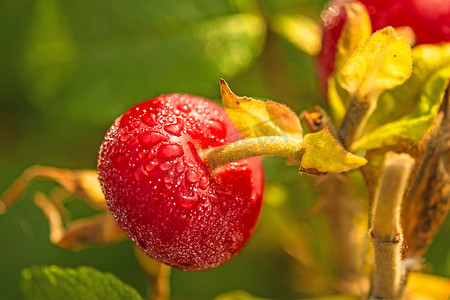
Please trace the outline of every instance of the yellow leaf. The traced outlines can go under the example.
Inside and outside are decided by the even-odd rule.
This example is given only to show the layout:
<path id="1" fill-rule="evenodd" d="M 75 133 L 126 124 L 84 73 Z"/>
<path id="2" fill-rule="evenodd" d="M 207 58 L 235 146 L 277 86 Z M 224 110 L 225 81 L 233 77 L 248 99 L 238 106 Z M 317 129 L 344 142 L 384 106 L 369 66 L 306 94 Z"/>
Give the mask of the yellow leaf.
<path id="1" fill-rule="evenodd" d="M 351 56 L 355 49 L 361 45 L 364 41 L 370 37 L 372 30 L 370 18 L 364 5 L 358 2 L 349 2 L 344 4 L 344 8 L 346 12 L 347 18 L 337 44 L 336 61 L 336 65 L 335 70 L 337 71 L 342 68 Z"/>
<path id="2" fill-rule="evenodd" d="M 412 63 L 411 49 L 407 42 L 396 34 L 395 29 L 391 27 L 387 27 L 375 33 L 360 46 L 355 51 L 350 58 L 337 75 L 337 80 L 341 86 L 360 101 L 373 103 L 378 97 L 381 92 L 399 85 L 408 79 L 411 73 Z"/>
<path id="3" fill-rule="evenodd" d="M 263 101 L 246 97 L 238 97 L 232 92 L 225 81 L 221 78 L 220 82 L 223 105 L 229 117 L 241 134 L 248 138 L 272 136 L 281 136 L 294 139 L 301 141 L 303 137 L 302 128 L 298 117 L 287 106 L 271 101 Z"/>
<path id="4" fill-rule="evenodd" d="M 432 275 L 420 273 L 411 273 L 409 276 L 407 286 L 405 292 L 408 298 L 412 300 L 417 300 L 447 299 L 450 295 L 450 279 L 448 278 Z"/>
<path id="5" fill-rule="evenodd" d="M 345 150 L 327 130 L 324 129 L 316 133 L 312 133 L 305 135 L 303 143 L 304 152 L 301 163 L 300 172 L 303 172 L 316 175 L 330 173 L 336 173 L 348 171 L 352 169 L 358 168 L 366 164 L 367 160 L 361 157 L 355 155 Z"/>

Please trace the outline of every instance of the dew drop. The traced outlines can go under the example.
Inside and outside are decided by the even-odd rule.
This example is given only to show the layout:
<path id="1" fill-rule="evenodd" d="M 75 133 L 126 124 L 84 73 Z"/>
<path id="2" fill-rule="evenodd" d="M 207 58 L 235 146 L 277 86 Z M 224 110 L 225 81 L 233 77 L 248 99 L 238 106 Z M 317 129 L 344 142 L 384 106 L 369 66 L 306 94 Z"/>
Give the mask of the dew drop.
<path id="1" fill-rule="evenodd" d="M 132 135 L 130 134 L 124 134 L 126 135 L 122 135 L 120 138 L 120 141 L 123 143 L 125 143 L 129 141 L 131 139 Z"/>
<path id="2" fill-rule="evenodd" d="M 130 124 L 132 128 L 136 128 L 140 126 L 141 125 L 141 121 L 137 119 L 135 119 L 131 121 Z"/>
<path id="3" fill-rule="evenodd" d="M 168 172 L 164 175 L 164 181 L 167 183 L 172 183 L 175 179 L 175 173 L 173 170 Z"/>
<path id="4" fill-rule="evenodd" d="M 204 190 L 205 189 L 208 187 L 209 183 L 209 178 L 205 175 L 204 175 L 200 177 L 199 182 L 199 187 Z"/>
<path id="5" fill-rule="evenodd" d="M 186 113 L 190 112 L 191 109 L 186 105 L 185 104 L 181 104 L 176 107 L 181 111 Z"/>
<path id="6" fill-rule="evenodd" d="M 162 171 L 166 171 L 171 169 L 173 167 L 173 163 L 170 161 L 166 161 L 160 164 L 160 168 Z"/>
<path id="7" fill-rule="evenodd" d="M 214 119 L 212 120 L 207 121 L 207 127 L 209 130 L 211 134 L 220 139 L 220 138 L 224 138 L 226 135 L 226 129 L 222 122 Z"/>
<path id="8" fill-rule="evenodd" d="M 194 163 L 192 161 L 189 157 L 185 156 L 184 158 L 183 156 L 183 160 L 185 164 L 189 167 L 194 167 Z"/>
<path id="9" fill-rule="evenodd" d="M 177 172 L 181 173 L 184 172 L 185 168 L 185 167 L 184 163 L 180 160 L 181 161 L 177 162 L 176 167 Z"/>
<path id="10" fill-rule="evenodd" d="M 136 181 L 141 182 L 147 181 L 148 173 L 144 170 L 142 166 L 140 166 L 135 169 L 133 174 Z"/>
<path id="11" fill-rule="evenodd" d="M 144 170 L 149 173 L 150 172 L 158 165 L 158 161 L 156 160 L 154 160 L 150 162 L 145 164 L 144 166 Z"/>
<path id="12" fill-rule="evenodd" d="M 157 144 L 163 141 L 167 141 L 170 139 L 169 138 L 162 134 L 158 132 L 157 132 L 152 131 L 141 134 L 139 137 L 140 142 L 146 145 L 152 146 Z"/>
<path id="13" fill-rule="evenodd" d="M 188 209 L 192 209 L 195 208 L 198 203 L 198 195 L 194 194 L 195 195 L 191 196 L 180 195 L 179 201 L 179 205 L 184 208 Z"/>
<path id="14" fill-rule="evenodd" d="M 149 114 L 144 115 L 142 119 L 143 123 L 149 126 L 153 126 L 157 124 L 157 122 L 154 114 L 151 113 Z"/>
<path id="15" fill-rule="evenodd" d="M 147 248 L 147 242 L 143 240 L 137 240 L 137 243 L 140 248 L 144 250 L 148 249 Z"/>
<path id="16" fill-rule="evenodd" d="M 164 144 L 166 145 L 162 145 L 159 150 L 159 157 L 165 160 L 167 160 L 175 158 L 180 156 L 184 154 L 184 152 L 182 148 L 179 144 Z"/>
<path id="17" fill-rule="evenodd" d="M 139 151 L 138 155 L 139 159 L 143 159 L 146 155 L 146 151 Z"/>
<path id="18" fill-rule="evenodd" d="M 195 182 L 199 181 L 201 175 L 196 171 L 192 169 L 190 169 L 185 172 L 185 177 L 187 181 L 191 183 L 195 183 Z"/>
<path id="19" fill-rule="evenodd" d="M 176 185 L 179 186 L 180 186 L 183 180 L 183 177 L 181 176 L 177 176 L 176 179 Z"/>
<path id="20" fill-rule="evenodd" d="M 213 194 L 209 194 L 209 198 L 212 203 L 215 204 L 219 204 L 220 202 L 217 196 Z"/>
<path id="21" fill-rule="evenodd" d="M 171 124 L 164 126 L 164 130 L 167 132 L 176 136 L 180 136 L 184 126 L 184 124 L 182 120 L 178 120 L 178 122 L 173 124 Z"/>

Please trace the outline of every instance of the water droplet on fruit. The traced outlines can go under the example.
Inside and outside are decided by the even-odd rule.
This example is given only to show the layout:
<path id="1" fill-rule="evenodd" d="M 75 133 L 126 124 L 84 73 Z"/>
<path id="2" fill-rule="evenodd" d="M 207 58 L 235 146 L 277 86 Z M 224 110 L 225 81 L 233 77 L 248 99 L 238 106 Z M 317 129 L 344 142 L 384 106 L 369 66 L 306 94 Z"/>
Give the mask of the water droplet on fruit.
<path id="1" fill-rule="evenodd" d="M 156 160 L 152 160 L 154 161 L 150 161 L 150 162 L 145 164 L 144 166 L 144 170 L 149 173 L 150 172 L 158 165 L 158 161 Z"/>
<path id="2" fill-rule="evenodd" d="M 169 138 L 162 134 L 158 132 L 157 132 L 152 131 L 141 134 L 139 137 L 140 142 L 146 145 L 152 146 L 157 144 L 163 141 L 167 141 L 170 139 Z"/>
<path id="3" fill-rule="evenodd" d="M 173 170 L 168 172 L 164 175 L 164 181 L 167 183 L 172 183 L 175 179 L 175 173 Z"/>
<path id="4" fill-rule="evenodd" d="M 204 190 L 205 189 L 208 187 L 209 183 L 209 178 L 205 175 L 204 175 L 200 177 L 199 182 L 199 187 Z"/>
<path id="5" fill-rule="evenodd" d="M 173 167 L 173 163 L 170 161 L 166 161 L 160 164 L 160 168 L 162 171 L 166 171 L 171 169 Z"/>
<path id="6" fill-rule="evenodd" d="M 185 104 L 181 104 L 176 107 L 181 111 L 182 111 L 186 113 L 190 112 L 191 109 L 186 105 Z"/>
<path id="7" fill-rule="evenodd" d="M 157 124 L 155 117 L 156 116 L 152 113 L 151 113 L 144 115 L 142 118 L 143 123 L 144 123 L 149 126 L 153 126 Z"/>
<path id="8" fill-rule="evenodd" d="M 189 157 L 185 156 L 184 158 L 183 156 L 183 160 L 185 164 L 189 167 L 194 167 L 194 163 L 192 161 Z"/>
<path id="9" fill-rule="evenodd" d="M 138 155 L 139 159 L 143 159 L 146 155 L 146 151 L 144 150 L 140 151 L 139 151 Z"/>
<path id="10" fill-rule="evenodd" d="M 179 202 L 180 206 L 187 209 L 191 209 L 195 208 L 198 203 L 198 195 L 194 194 L 195 195 L 191 196 L 180 195 Z"/>
<path id="11" fill-rule="evenodd" d="M 120 141 L 123 143 L 125 143 L 129 141 L 131 139 L 132 135 L 130 134 L 124 134 L 126 135 L 122 135 L 120 138 Z"/>
<path id="12" fill-rule="evenodd" d="M 192 169 L 190 169 L 185 172 L 185 177 L 187 181 L 191 183 L 195 183 L 195 182 L 199 181 L 201 175 L 196 171 Z"/>
<path id="13" fill-rule="evenodd" d="M 141 249 L 146 250 L 147 248 L 147 242 L 143 240 L 137 240 L 137 244 L 139 245 Z"/>
<path id="14" fill-rule="evenodd" d="M 213 135 L 217 138 L 224 138 L 226 135 L 226 129 L 223 123 L 218 120 L 213 120 L 215 119 L 211 120 L 210 120 L 206 123 L 207 127 L 212 135 Z"/>
<path id="15" fill-rule="evenodd" d="M 177 176 L 176 179 L 176 186 L 180 186 L 183 180 L 183 177 L 181 176 Z"/>
<path id="16" fill-rule="evenodd" d="M 143 168 L 144 167 L 140 166 L 135 169 L 133 174 L 136 181 L 137 180 L 139 182 L 143 182 L 147 180 L 148 174 Z"/>
<path id="17" fill-rule="evenodd" d="M 177 172 L 182 173 L 180 172 L 184 172 L 185 168 L 185 165 L 184 164 L 181 160 L 177 162 L 176 167 Z"/>
<path id="18" fill-rule="evenodd" d="M 182 120 L 178 120 L 177 123 L 171 124 L 164 126 L 164 130 L 167 132 L 176 136 L 180 136 L 183 129 L 184 124 Z"/>
<path id="19" fill-rule="evenodd" d="M 166 160 L 172 159 L 180 156 L 184 154 L 184 152 L 181 146 L 177 144 L 165 144 L 167 145 L 162 145 L 159 150 L 159 157 Z"/>
<path id="20" fill-rule="evenodd" d="M 141 125 L 141 121 L 138 119 L 133 119 L 130 123 L 130 124 L 132 128 L 136 128 L 140 126 Z"/>
<path id="21" fill-rule="evenodd" d="M 219 204 L 220 202 L 217 196 L 216 195 L 211 193 L 208 197 L 213 204 Z"/>

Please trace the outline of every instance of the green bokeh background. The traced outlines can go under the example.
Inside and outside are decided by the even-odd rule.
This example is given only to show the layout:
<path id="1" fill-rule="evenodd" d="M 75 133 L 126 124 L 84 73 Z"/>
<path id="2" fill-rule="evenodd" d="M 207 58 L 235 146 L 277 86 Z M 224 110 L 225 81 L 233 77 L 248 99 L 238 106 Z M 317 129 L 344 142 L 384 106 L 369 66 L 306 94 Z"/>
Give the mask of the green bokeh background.
<path id="1" fill-rule="evenodd" d="M 298 113 L 322 102 L 314 74 L 314 63 L 312 58 L 266 27 L 257 14 L 263 14 L 266 21 L 276 14 L 304 15 L 318 21 L 324 0 L 228 0 L 128 1 L 122 0 L 100 1 L 16 0 L 0 2 L 0 191 L 4 191 L 25 168 L 36 164 L 67 168 L 95 168 L 98 148 L 105 133 L 114 120 L 130 106 L 163 93 L 189 93 L 220 101 L 218 80 L 223 77 L 237 94 L 286 103 Z M 211 299 L 226 291 L 243 289 L 255 295 L 279 299 L 300 298 L 304 296 L 296 281 L 297 262 L 282 249 L 281 245 L 300 227 L 308 229 L 315 238 L 310 241 L 318 256 L 326 262 L 332 258 L 328 255 L 327 230 L 320 217 L 300 219 L 299 215 L 315 204 L 317 196 L 311 177 L 297 174 L 297 167 L 286 167 L 281 159 L 264 159 L 267 175 L 267 197 L 260 223 L 253 238 L 243 252 L 230 262 L 214 270 L 194 273 L 174 270 L 171 278 L 173 299 Z M 16 205 L 0 218 L 0 299 L 21 299 L 19 286 L 20 270 L 31 265 L 52 264 L 67 266 L 87 265 L 112 273 L 135 288 L 145 297 L 147 293 L 146 277 L 134 258 L 132 243 L 128 241 L 76 251 L 61 250 L 48 241 L 48 224 L 43 214 L 33 203 L 33 194 L 38 191 L 49 192 L 56 184 L 46 181 L 35 181 Z M 427 267 L 435 274 L 450 276 L 449 234 L 450 226 L 448 220 L 427 255 Z M 97 213 L 75 198 L 67 206 L 74 218 L 90 216 Z"/>

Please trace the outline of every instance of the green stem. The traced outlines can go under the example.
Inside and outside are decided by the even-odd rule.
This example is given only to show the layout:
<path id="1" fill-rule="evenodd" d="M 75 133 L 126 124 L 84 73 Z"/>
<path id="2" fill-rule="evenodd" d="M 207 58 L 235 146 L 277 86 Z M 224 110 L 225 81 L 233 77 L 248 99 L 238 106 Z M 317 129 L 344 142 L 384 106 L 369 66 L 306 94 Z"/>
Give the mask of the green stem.
<path id="1" fill-rule="evenodd" d="M 263 155 L 268 156 L 279 156 L 289 158 L 300 162 L 303 154 L 302 140 L 289 138 L 288 136 L 268 136 L 262 137 L 245 139 L 229 144 L 204 151 L 200 156 L 207 166 L 212 170 L 223 165 L 246 158 Z"/>

